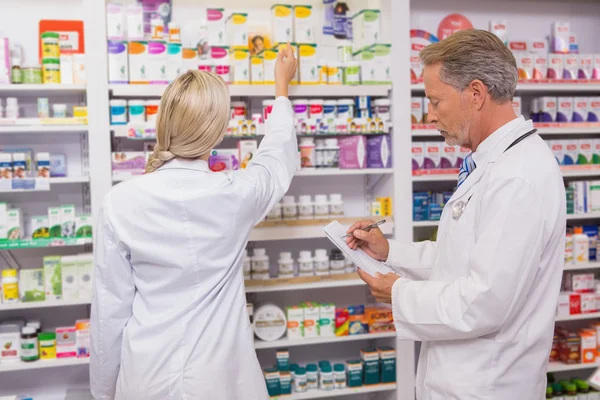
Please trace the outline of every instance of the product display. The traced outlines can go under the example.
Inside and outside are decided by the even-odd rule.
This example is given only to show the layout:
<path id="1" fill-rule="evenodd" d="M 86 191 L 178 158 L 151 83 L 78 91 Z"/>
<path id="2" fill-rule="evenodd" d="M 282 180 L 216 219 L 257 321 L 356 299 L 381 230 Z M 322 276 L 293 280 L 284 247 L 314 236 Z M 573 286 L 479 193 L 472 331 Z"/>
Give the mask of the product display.
<path id="1" fill-rule="evenodd" d="M 286 196 L 266 217 L 266 221 L 296 220 L 294 219 L 333 219 L 344 216 L 343 201 L 341 194 L 330 194 L 329 198 L 325 195 L 316 195 L 313 203 L 311 196 L 299 196 L 299 202 L 297 203 L 295 197 L 291 196 Z"/>
<path id="2" fill-rule="evenodd" d="M 432 173 L 436 174 L 453 173 L 457 173 L 465 157 L 471 152 L 470 149 L 459 146 L 454 146 L 441 142 L 412 142 L 411 154 L 412 156 L 412 167 L 413 175 L 418 175 Z"/>

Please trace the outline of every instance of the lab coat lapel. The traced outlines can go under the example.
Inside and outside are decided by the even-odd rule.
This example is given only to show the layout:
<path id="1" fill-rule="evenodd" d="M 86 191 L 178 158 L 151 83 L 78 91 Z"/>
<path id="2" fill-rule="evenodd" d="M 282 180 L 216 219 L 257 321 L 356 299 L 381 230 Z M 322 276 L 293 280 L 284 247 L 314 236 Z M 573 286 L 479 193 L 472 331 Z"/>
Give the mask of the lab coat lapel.
<path id="1" fill-rule="evenodd" d="M 449 202 L 451 202 L 461 197 L 468 192 L 470 188 L 474 186 L 481 178 L 484 174 L 487 167 L 487 163 L 484 163 L 482 166 L 477 165 L 475 169 L 457 189 L 454 193 Z"/>

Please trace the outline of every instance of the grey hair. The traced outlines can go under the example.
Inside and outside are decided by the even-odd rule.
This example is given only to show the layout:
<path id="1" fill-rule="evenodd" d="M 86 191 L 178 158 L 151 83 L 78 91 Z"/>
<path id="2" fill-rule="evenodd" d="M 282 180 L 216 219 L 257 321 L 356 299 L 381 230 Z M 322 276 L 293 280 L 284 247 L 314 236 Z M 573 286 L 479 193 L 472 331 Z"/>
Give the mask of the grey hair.
<path id="1" fill-rule="evenodd" d="M 487 88 L 491 98 L 498 104 L 503 104 L 512 100 L 515 92 L 518 79 L 518 71 L 516 62 L 512 53 L 495 34 L 482 30 L 471 29 L 455 32 L 443 41 L 429 45 L 421 51 L 420 56 L 424 66 L 441 63 L 440 79 L 460 91 L 464 90 L 473 80 L 480 80 Z"/>

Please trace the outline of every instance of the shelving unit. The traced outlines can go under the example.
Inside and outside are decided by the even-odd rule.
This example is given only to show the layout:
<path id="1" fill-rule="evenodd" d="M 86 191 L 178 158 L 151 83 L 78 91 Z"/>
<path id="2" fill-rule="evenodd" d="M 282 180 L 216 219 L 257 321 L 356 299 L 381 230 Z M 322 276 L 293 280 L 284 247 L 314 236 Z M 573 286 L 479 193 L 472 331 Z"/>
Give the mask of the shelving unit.
<path id="1" fill-rule="evenodd" d="M 522 94 L 552 93 L 595 93 L 600 92 L 600 83 L 596 82 L 592 83 L 587 83 L 580 81 L 574 81 L 572 82 L 564 83 L 560 82 L 544 83 L 533 83 L 519 82 L 516 89 L 518 94 Z M 417 93 L 423 93 L 425 89 L 423 82 L 416 84 L 412 84 L 411 87 L 412 92 Z"/>
<path id="2" fill-rule="evenodd" d="M 378 385 L 365 386 L 354 388 L 338 389 L 330 391 L 313 390 L 302 393 L 294 393 L 288 396 L 272 397 L 269 400 L 294 400 L 317 399 L 326 399 L 345 396 L 364 394 L 371 394 L 381 392 L 396 390 L 398 385 L 394 384 L 380 384 Z"/>
<path id="3" fill-rule="evenodd" d="M 26 93 L 36 95 L 42 93 L 46 94 L 50 93 L 75 94 L 80 94 L 86 92 L 86 85 L 70 84 L 22 84 L 18 85 L 10 84 L 0 84 L 0 94 L 21 94 Z"/>
<path id="4" fill-rule="evenodd" d="M 42 360 L 31 362 L 23 362 L 19 361 L 11 362 L 4 362 L 0 364 L 0 373 L 4 372 L 27 371 L 51 368 L 56 368 L 78 366 L 89 365 L 89 358 L 66 358 L 62 359 Z"/>
<path id="5" fill-rule="evenodd" d="M 561 362 L 550 362 L 548 366 L 548 372 L 552 372 L 554 373 L 559 372 L 574 371 L 578 371 L 594 369 L 600 367 L 600 362 L 592 363 L 569 364 L 565 364 Z"/>
<path id="6" fill-rule="evenodd" d="M 0 125 L 0 134 L 28 134 L 51 133 L 55 133 L 59 134 L 64 133 L 74 133 L 87 132 L 89 126 L 85 125 L 33 125 L 29 126 L 13 125 Z"/>
<path id="7" fill-rule="evenodd" d="M 67 300 L 47 301 L 33 302 L 15 303 L 9 304 L 11 303 L 0 304 L 0 311 L 11 311 L 20 310 L 39 309 L 60 307 L 83 306 L 87 306 L 91 304 L 91 298 L 86 300 Z"/>
<path id="8" fill-rule="evenodd" d="M 311 338 L 293 339 L 282 339 L 270 342 L 267 342 L 256 340 L 254 346 L 256 350 L 263 349 L 283 348 L 301 346 L 307 346 L 321 344 L 342 343 L 346 342 L 381 339 L 390 338 L 394 338 L 396 334 L 395 332 L 388 332 L 384 333 L 374 333 L 357 335 L 322 337 Z"/>
<path id="9" fill-rule="evenodd" d="M 572 321 L 583 320 L 591 319 L 600 318 L 600 312 L 596 312 L 594 313 L 588 313 L 572 315 L 568 316 L 556 317 L 556 322 Z"/>

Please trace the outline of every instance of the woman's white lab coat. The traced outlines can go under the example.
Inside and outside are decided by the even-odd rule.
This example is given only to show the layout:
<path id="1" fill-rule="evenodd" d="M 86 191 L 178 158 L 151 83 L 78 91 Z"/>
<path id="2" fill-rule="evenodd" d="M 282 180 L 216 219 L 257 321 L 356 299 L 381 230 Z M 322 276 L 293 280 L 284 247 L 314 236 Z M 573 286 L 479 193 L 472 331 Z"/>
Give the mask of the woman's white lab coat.
<path id="1" fill-rule="evenodd" d="M 285 194 L 299 165 L 297 141 L 293 125 L 293 113 L 288 98 L 279 97 L 268 120 L 268 132 L 248 168 L 228 174 L 210 172 L 207 162 L 175 159 L 164 164 L 157 171 L 118 185 L 107 194 L 98 219 L 95 246 L 95 281 L 91 315 L 92 345 L 90 372 L 92 393 L 96 399 L 142 400 L 221 399 L 267 399 L 266 385 L 253 346 L 253 334 L 247 313 L 242 268 L 242 257 L 250 231 Z"/>
<path id="2" fill-rule="evenodd" d="M 565 193 L 561 173 L 554 157 L 542 139 L 535 135 L 524 140 L 508 151 L 503 152 L 516 138 L 533 129 L 532 123 L 520 117 L 495 132 L 480 145 L 474 155 L 477 167 L 457 190 L 443 209 L 437 242 L 425 242 L 409 245 L 391 242 L 388 263 L 402 276 L 394 285 L 392 294 L 393 312 L 399 338 L 423 341 L 418 367 L 417 397 L 422 400 L 479 399 L 484 400 L 536 400 L 544 398 L 545 393 L 547 364 L 552 342 L 557 301 L 564 262 L 565 236 Z"/>

